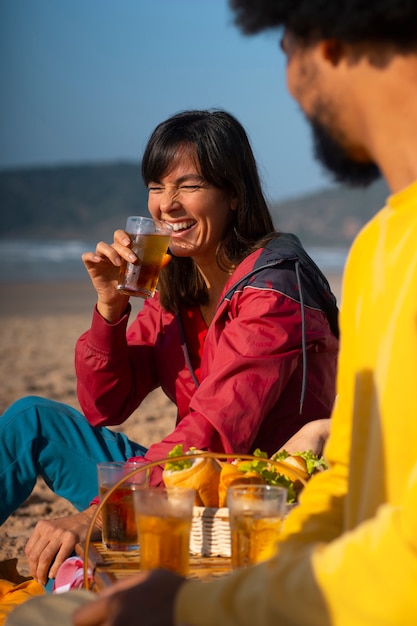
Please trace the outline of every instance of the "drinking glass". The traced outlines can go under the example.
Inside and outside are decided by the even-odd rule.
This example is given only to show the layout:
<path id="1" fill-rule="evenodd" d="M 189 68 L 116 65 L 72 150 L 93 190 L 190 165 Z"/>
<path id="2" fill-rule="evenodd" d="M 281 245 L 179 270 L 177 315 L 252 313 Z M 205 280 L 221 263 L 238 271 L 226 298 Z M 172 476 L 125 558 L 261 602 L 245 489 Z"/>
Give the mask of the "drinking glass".
<path id="1" fill-rule="evenodd" d="M 117 290 L 126 295 L 147 298 L 154 295 L 165 255 L 167 251 L 172 230 L 171 226 L 165 222 L 156 219 L 138 216 L 131 216 L 127 218 L 126 231 L 129 235 L 131 240 L 131 248 L 137 257 L 137 261 L 130 263 L 123 259 L 120 269 Z"/>
<path id="2" fill-rule="evenodd" d="M 150 488 L 134 492 L 134 499 L 140 546 L 140 567 L 144 570 L 162 568 L 170 570 L 184 576 L 189 573 L 189 548 L 195 490 L 177 487 L 167 487 L 165 488 Z"/>
<path id="3" fill-rule="evenodd" d="M 105 547 L 112 550 L 129 551 L 138 549 L 138 534 L 134 509 L 133 494 L 136 490 L 146 487 L 149 483 L 149 477 L 148 470 L 143 470 L 134 475 L 115 490 L 104 504 L 102 512 L 102 540 Z M 101 498 L 120 480 L 131 471 L 144 465 L 143 463 L 129 462 L 104 462 L 97 465 L 99 492 Z"/>
<path id="4" fill-rule="evenodd" d="M 229 487 L 227 494 L 227 502 L 229 510 L 229 520 L 231 531 L 231 563 L 233 569 L 245 567 L 266 559 L 271 555 L 271 551 L 279 536 L 281 524 L 286 512 L 287 490 L 283 486 L 255 485 L 237 485 Z"/>

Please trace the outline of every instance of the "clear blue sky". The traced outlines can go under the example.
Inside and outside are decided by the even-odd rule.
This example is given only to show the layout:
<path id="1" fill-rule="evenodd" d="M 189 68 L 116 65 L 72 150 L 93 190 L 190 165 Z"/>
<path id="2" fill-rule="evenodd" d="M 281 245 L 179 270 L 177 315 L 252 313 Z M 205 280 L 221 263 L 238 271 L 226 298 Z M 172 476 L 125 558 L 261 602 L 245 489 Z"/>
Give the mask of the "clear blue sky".
<path id="1" fill-rule="evenodd" d="M 268 197 L 274 201 L 330 186 L 332 182 L 313 158 L 309 128 L 296 104 L 287 93 L 285 83 L 285 59 L 279 48 L 277 33 L 250 37 L 242 36 L 234 24 L 226 0 L 0 0 L 0 71 L 2 88 L 0 98 L 0 168 L 77 163 L 106 162 L 117 160 L 140 160 L 147 138 L 157 123 L 180 110 L 191 108 L 223 108 L 234 114 L 245 126 L 253 146 Z"/>

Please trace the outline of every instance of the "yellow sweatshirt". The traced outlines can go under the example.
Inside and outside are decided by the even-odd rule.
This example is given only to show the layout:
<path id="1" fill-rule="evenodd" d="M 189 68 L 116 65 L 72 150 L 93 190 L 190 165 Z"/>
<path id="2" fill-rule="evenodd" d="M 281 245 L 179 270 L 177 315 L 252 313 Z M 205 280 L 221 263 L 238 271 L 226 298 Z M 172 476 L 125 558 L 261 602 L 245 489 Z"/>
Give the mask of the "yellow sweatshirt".
<path id="1" fill-rule="evenodd" d="M 303 492 L 300 505 L 287 518 L 282 538 L 272 559 L 255 567 L 237 572 L 213 582 L 188 581 L 180 591 L 176 605 L 176 625 L 196 626 L 415 626 L 417 622 L 417 182 L 389 199 L 387 204 L 363 230 L 354 243 L 347 262 L 344 280 L 341 317 L 341 339 L 338 380 L 338 397 L 333 414 L 331 432 L 325 452 L 331 468 L 312 479 Z"/>

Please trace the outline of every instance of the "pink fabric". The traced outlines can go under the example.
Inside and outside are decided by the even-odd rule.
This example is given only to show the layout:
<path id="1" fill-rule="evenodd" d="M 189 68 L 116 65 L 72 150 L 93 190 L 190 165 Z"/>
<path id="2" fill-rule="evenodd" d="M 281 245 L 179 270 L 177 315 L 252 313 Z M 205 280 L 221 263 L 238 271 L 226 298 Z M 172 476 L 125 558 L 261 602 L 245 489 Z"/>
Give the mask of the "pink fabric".
<path id="1" fill-rule="evenodd" d="M 81 589 L 84 585 L 84 561 L 79 557 L 74 556 L 65 560 L 58 570 L 54 583 L 52 592 L 57 594 L 66 592 L 72 589 Z M 88 567 L 88 579 L 89 583 L 93 583 L 93 571 Z"/>

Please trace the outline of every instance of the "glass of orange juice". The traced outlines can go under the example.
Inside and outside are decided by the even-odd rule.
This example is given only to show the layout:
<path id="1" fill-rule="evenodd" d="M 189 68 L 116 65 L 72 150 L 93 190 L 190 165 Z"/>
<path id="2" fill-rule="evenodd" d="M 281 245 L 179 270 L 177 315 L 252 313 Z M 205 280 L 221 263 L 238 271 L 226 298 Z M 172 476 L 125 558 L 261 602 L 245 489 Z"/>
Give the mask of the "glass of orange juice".
<path id="1" fill-rule="evenodd" d="M 270 556 L 271 551 L 279 536 L 282 521 L 286 512 L 287 490 L 283 486 L 255 485 L 236 485 L 228 488 L 227 497 L 227 503 L 229 510 L 229 519 L 231 531 L 231 563 L 233 569 L 245 567 L 264 560 Z"/>
<path id="2" fill-rule="evenodd" d="M 165 488 L 149 488 L 135 492 L 134 497 L 137 525 L 139 533 L 140 553 L 140 567 L 144 570 L 162 568 L 170 570 L 184 576 L 189 573 L 189 547 L 195 491 L 196 490 L 177 487 L 169 487 Z"/>

